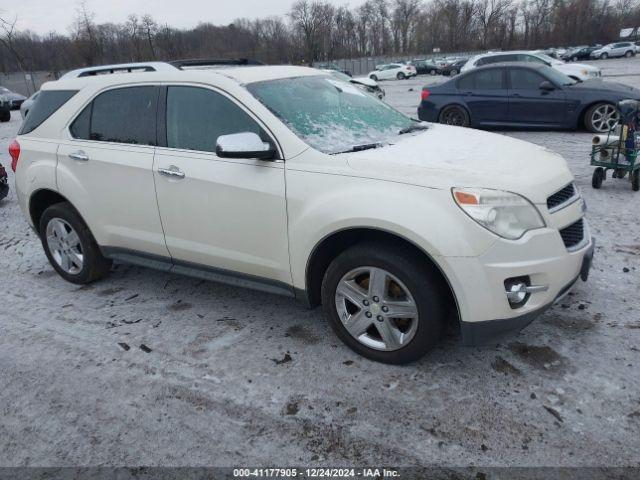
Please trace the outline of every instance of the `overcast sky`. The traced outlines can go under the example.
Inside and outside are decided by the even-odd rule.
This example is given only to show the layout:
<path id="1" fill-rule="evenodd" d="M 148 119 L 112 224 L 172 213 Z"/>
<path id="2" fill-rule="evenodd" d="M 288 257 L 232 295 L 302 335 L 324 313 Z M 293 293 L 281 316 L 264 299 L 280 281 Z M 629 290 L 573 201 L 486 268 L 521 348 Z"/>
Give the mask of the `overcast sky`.
<path id="1" fill-rule="evenodd" d="M 149 13 L 160 23 L 166 23 L 179 28 L 192 27 L 201 22 L 210 22 L 216 24 L 227 24 L 238 18 L 244 17 L 253 19 L 271 15 L 283 15 L 287 13 L 294 0 L 87 0 L 88 8 L 96 14 L 95 19 L 97 23 L 112 22 L 116 23 L 125 21 L 127 16 L 132 13 L 142 14 Z M 18 19 L 18 29 L 23 30 L 28 29 L 40 34 L 56 31 L 62 33 L 67 33 L 79 4 L 77 0 L 0 0 L 0 10 L 3 16 L 12 18 L 17 15 Z M 364 3 L 364 0 L 329 0 L 336 5 L 356 6 Z"/>

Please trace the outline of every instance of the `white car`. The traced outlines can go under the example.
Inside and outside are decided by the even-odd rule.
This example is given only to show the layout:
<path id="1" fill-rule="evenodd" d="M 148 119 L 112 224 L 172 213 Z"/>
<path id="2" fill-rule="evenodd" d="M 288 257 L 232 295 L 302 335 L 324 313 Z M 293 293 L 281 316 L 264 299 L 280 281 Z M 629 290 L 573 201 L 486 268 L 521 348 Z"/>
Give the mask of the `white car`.
<path id="1" fill-rule="evenodd" d="M 478 344 L 528 324 L 588 274 L 594 249 L 581 198 L 564 158 L 542 147 L 497 134 L 415 121 L 354 86 L 311 68 L 284 66 L 202 71 L 155 72 L 47 82 L 10 148 L 20 210 L 39 236 L 51 266 L 67 281 L 83 285 L 107 275 L 114 260 L 295 297 L 313 306 L 321 304 L 335 333 L 353 350 L 376 361 L 401 364 L 419 358 L 435 345 L 449 317 L 459 320 L 464 343 Z"/>
<path id="2" fill-rule="evenodd" d="M 482 66 L 495 63 L 514 62 L 531 62 L 545 64 L 555 69 L 576 80 L 584 81 L 591 78 L 596 78 L 601 76 L 601 71 L 599 68 L 589 65 L 577 63 L 565 63 L 564 61 L 552 58 L 542 53 L 526 51 L 509 51 L 507 52 L 493 52 L 477 55 L 471 58 L 461 69 L 462 72 L 467 71 Z"/>
<path id="3" fill-rule="evenodd" d="M 376 66 L 376 70 L 369 73 L 368 77 L 374 81 L 395 79 L 400 80 L 407 79 L 417 75 L 417 70 L 413 65 L 394 63 L 395 64 L 382 65 Z"/>
<path id="4" fill-rule="evenodd" d="M 384 99 L 386 93 L 378 84 L 375 80 L 367 77 L 351 77 L 337 70 L 325 69 L 319 69 L 322 71 L 328 73 L 338 79 L 356 85 L 364 91 L 374 95 L 381 100 Z"/>
<path id="5" fill-rule="evenodd" d="M 591 52 L 590 57 L 598 59 L 603 59 L 621 57 L 626 57 L 628 58 L 636 55 L 636 45 L 631 42 L 618 42 L 614 43 L 611 43 Z"/>

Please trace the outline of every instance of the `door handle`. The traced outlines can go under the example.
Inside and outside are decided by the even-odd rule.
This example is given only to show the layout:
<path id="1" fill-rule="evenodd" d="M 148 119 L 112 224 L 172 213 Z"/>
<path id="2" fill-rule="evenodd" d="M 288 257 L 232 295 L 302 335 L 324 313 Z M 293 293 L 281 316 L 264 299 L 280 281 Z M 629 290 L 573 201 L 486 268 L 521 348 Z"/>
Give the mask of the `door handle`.
<path id="1" fill-rule="evenodd" d="M 83 151 L 79 151 L 68 154 L 69 158 L 76 161 L 81 161 L 85 162 L 89 160 L 89 158 L 87 154 Z"/>
<path id="2" fill-rule="evenodd" d="M 185 173 L 178 168 L 178 167 L 172 165 L 167 168 L 158 168 L 158 172 L 162 175 L 169 177 L 178 179 L 182 179 L 185 177 Z"/>
<path id="3" fill-rule="evenodd" d="M 516 93 L 515 93 L 511 95 L 512 97 L 517 98 L 521 98 L 521 95 Z"/>

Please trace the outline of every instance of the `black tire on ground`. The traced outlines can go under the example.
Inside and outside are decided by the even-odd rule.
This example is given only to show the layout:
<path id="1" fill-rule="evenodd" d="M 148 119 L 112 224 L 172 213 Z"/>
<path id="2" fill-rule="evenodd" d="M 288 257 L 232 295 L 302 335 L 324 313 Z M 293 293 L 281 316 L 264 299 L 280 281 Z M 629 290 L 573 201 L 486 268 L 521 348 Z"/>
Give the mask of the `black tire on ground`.
<path id="1" fill-rule="evenodd" d="M 348 346 L 357 353 L 372 360 L 392 364 L 405 364 L 419 359 L 431 350 L 437 343 L 441 335 L 446 317 L 446 306 L 443 300 L 446 296 L 434 271 L 416 258 L 414 253 L 404 248 L 399 248 L 392 243 L 374 242 L 355 245 L 342 253 L 331 263 L 325 274 L 322 285 L 322 301 L 324 313 L 337 336 Z M 336 306 L 335 295 L 338 284 L 347 273 L 360 267 L 369 267 L 382 268 L 400 280 L 408 289 L 416 304 L 419 318 L 415 335 L 405 346 L 393 351 L 381 351 L 365 345 L 352 336 L 347 330 L 339 317 Z"/>
<path id="2" fill-rule="evenodd" d="M 640 170 L 636 169 L 632 174 L 631 182 L 633 191 L 639 191 L 640 189 Z"/>
<path id="3" fill-rule="evenodd" d="M 400 80 L 402 80 L 406 78 L 405 74 L 403 72 L 399 72 L 397 75 L 397 79 Z"/>
<path id="4" fill-rule="evenodd" d="M 625 57 L 629 58 L 634 55 L 634 52 L 630 51 L 626 51 L 628 52 L 625 52 Z"/>
<path id="5" fill-rule="evenodd" d="M 378 77 L 375 75 L 370 75 L 370 79 L 371 79 L 377 82 L 378 81 Z"/>
<path id="6" fill-rule="evenodd" d="M 9 110 L 5 111 L 3 111 L 0 115 L 0 121 L 2 122 L 6 122 L 10 121 L 11 117 L 11 114 Z"/>
<path id="7" fill-rule="evenodd" d="M 573 56 L 572 58 L 571 56 L 571 61 L 575 62 L 578 61 L 578 57 L 577 56 Z"/>
<path id="8" fill-rule="evenodd" d="M 592 180 L 592 187 L 595 189 L 600 189 L 604 180 L 605 180 L 606 176 L 605 170 L 601 167 L 597 167 L 594 171 L 593 173 Z"/>
<path id="9" fill-rule="evenodd" d="M 607 53 L 603 53 L 600 55 L 600 59 L 603 60 L 607 59 L 608 58 L 608 54 Z"/>
<path id="10" fill-rule="evenodd" d="M 470 126 L 470 118 L 468 113 L 465 108 L 459 105 L 449 105 L 442 109 L 438 117 L 439 123 L 450 125 L 466 127 Z"/>
<path id="11" fill-rule="evenodd" d="M 110 272 L 112 261 L 103 256 L 91 232 L 79 214 L 69 202 L 62 202 L 48 207 L 41 216 L 39 227 L 40 238 L 48 260 L 59 275 L 69 282 L 76 284 L 88 284 L 105 276 Z M 54 259 L 49 247 L 46 234 L 48 223 L 54 219 L 62 219 L 71 226 L 78 236 L 83 257 L 83 268 L 76 274 L 71 274 L 64 271 Z"/>
<path id="12" fill-rule="evenodd" d="M 438 72 L 434 69 L 431 69 L 429 72 L 430 75 L 436 75 L 437 73 Z"/>
<path id="13" fill-rule="evenodd" d="M 456 76 L 458 73 L 459 72 L 455 69 L 452 69 L 450 72 L 450 76 Z"/>

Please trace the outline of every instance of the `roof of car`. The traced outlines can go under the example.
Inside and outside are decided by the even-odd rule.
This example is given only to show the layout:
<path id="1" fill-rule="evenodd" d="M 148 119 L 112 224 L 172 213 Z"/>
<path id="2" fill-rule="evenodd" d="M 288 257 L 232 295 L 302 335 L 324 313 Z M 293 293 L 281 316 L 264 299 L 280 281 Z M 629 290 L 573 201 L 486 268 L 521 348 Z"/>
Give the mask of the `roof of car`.
<path id="1" fill-rule="evenodd" d="M 87 85 L 102 87 L 133 82 L 138 83 L 167 82 L 207 82 L 217 77 L 221 77 L 232 80 L 239 84 L 247 84 L 262 81 L 296 77 L 326 75 L 330 75 L 314 68 L 293 66 L 249 66 L 243 67 L 196 70 L 180 70 L 173 67 L 171 70 L 151 72 L 127 73 L 115 75 L 88 76 L 71 78 L 62 78 L 56 81 L 44 83 L 41 90 L 72 90 L 81 89 Z"/>
<path id="2" fill-rule="evenodd" d="M 165 62 L 138 62 L 134 63 L 114 64 L 88 67 L 76 69 L 68 72 L 61 76 L 60 79 L 76 78 L 86 76 L 96 76 L 102 73 L 111 73 L 115 71 L 125 73 L 129 70 L 165 71 L 177 70 L 177 67 Z"/>
<path id="3" fill-rule="evenodd" d="M 512 62 L 499 62 L 481 66 L 464 72 L 462 73 L 466 75 L 471 73 L 498 67 L 502 68 L 507 67 L 522 67 L 532 69 L 541 69 L 548 66 L 540 63 L 526 62 Z"/>

